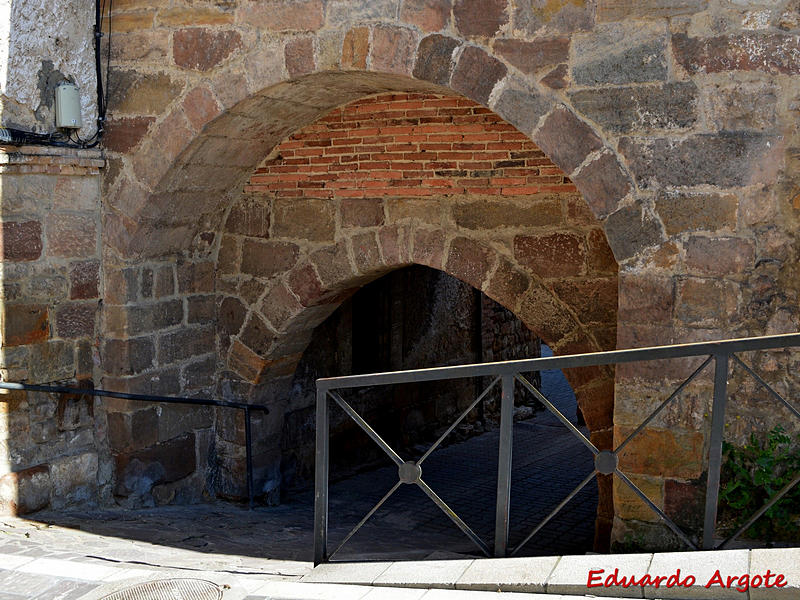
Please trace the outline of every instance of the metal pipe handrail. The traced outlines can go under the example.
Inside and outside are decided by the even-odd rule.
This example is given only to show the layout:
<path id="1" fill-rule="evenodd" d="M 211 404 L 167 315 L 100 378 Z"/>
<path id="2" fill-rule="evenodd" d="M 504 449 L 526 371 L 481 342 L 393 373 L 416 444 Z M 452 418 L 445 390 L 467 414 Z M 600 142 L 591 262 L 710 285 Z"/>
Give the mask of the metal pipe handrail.
<path id="1" fill-rule="evenodd" d="M 490 376 L 495 378 L 488 388 L 502 380 L 500 432 L 494 555 L 503 556 L 516 553 L 597 474 L 614 475 L 626 485 L 690 548 L 717 549 L 724 547 L 744 531 L 800 481 L 800 473 L 727 540 L 717 543 L 715 538 L 729 369 L 731 364 L 736 364 L 800 419 L 800 411 L 773 389 L 768 383 L 737 357 L 737 353 L 800 347 L 800 333 L 788 334 L 541 358 L 317 379 L 314 564 L 330 560 L 333 555 L 328 553 L 328 478 L 330 443 L 328 399 L 334 399 L 392 459 L 399 468 L 399 482 L 356 526 L 339 546 L 337 552 L 403 483 L 416 484 L 488 555 L 488 546 L 421 480 L 421 462 L 404 461 L 335 390 L 374 386 Z M 684 390 L 713 360 L 714 364 L 713 389 L 703 532 L 701 542 L 696 543 L 638 488 L 618 466 L 619 456 L 631 440 L 642 432 L 666 406 L 677 399 Z M 704 361 L 621 443 L 613 450 L 599 450 L 545 397 L 520 374 L 526 372 L 682 358 L 705 357 Z M 516 547 L 510 548 L 508 542 L 514 388 L 516 380 L 594 453 L 595 465 L 592 473 L 566 498 Z M 441 436 L 423 458 L 427 457 L 445 436 Z M 448 432 L 467 415 L 464 411 Z"/>
<path id="2" fill-rule="evenodd" d="M 250 410 L 258 410 L 269 414 L 269 408 L 264 405 L 247 404 L 240 402 L 203 398 L 176 397 L 118 392 L 87 387 L 30 384 L 15 382 L 0 382 L 0 390 L 12 390 L 30 392 L 38 392 L 95 396 L 147 402 L 212 406 L 226 408 L 232 408 L 244 411 L 245 423 L 246 464 L 248 495 L 248 504 L 251 510 L 254 505 L 254 489 L 252 455 L 251 424 Z M 0 402 L 4 401 L 0 395 Z"/>

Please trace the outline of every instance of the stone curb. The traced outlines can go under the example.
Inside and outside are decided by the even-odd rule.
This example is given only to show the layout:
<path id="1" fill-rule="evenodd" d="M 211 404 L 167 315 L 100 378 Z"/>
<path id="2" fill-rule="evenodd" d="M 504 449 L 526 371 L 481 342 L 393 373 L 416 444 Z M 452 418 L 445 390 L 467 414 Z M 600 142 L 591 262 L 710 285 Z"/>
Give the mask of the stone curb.
<path id="1" fill-rule="evenodd" d="M 354 584 L 379 587 L 533 593 L 553 598 L 552 594 L 624 598 L 667 598 L 679 600 L 784 600 L 800 598 L 800 548 L 685 552 L 492 559 L 365 563 L 331 563 L 320 565 L 300 580 L 304 583 L 337 584 Z"/>

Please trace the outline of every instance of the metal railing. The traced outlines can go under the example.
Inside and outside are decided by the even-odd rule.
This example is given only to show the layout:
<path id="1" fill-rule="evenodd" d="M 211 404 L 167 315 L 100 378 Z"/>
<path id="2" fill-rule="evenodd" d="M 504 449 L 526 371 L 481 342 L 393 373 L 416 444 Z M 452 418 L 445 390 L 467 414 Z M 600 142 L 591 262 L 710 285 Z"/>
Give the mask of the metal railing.
<path id="1" fill-rule="evenodd" d="M 99 389 L 68 386 L 39 385 L 14 382 L 0 382 L 0 390 L 17 390 L 22 391 L 94 396 L 155 403 L 164 403 L 211 406 L 244 410 L 245 430 L 246 462 L 248 497 L 249 508 L 252 509 L 254 504 L 254 485 L 252 455 L 251 415 L 253 410 L 269 413 L 267 406 L 203 398 L 174 397 L 117 392 Z"/>
<path id="2" fill-rule="evenodd" d="M 795 417 L 800 418 L 800 411 L 777 392 L 736 355 L 743 352 L 800 347 L 800 333 L 781 335 L 532 359 L 318 379 L 316 398 L 316 433 L 314 563 L 319 564 L 330 560 L 403 484 L 416 484 L 486 556 L 502 557 L 515 554 L 598 474 L 615 475 L 626 485 L 692 550 L 699 546 L 659 508 L 619 467 L 619 453 L 638 435 L 710 365 L 714 363 L 713 389 L 702 549 L 724 548 L 746 530 L 800 481 L 800 472 L 732 535 L 718 544 L 715 539 L 729 368 L 731 360 L 739 366 L 774 398 L 788 408 Z M 600 450 L 520 373 L 535 371 L 619 364 L 689 357 L 705 357 L 704 361 L 632 432 L 614 450 Z M 515 380 L 530 393 L 584 444 L 594 454 L 594 470 L 565 498 L 514 548 L 509 547 L 509 520 L 512 455 L 512 436 Z M 422 478 L 422 464 L 467 415 L 499 381 L 502 389 L 494 543 L 492 549 Z M 492 381 L 475 400 L 417 461 L 405 461 L 336 390 L 456 379 L 492 376 Z M 348 534 L 331 554 L 328 548 L 329 454 L 330 431 L 329 403 L 331 399 L 383 450 L 398 468 L 398 481 Z"/>

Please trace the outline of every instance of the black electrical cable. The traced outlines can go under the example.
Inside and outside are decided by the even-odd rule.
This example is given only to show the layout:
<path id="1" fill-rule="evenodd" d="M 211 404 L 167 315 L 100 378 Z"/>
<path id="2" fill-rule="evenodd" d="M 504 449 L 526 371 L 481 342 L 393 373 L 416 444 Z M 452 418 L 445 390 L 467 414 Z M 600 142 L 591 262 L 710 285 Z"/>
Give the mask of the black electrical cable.
<path id="1" fill-rule="evenodd" d="M 70 131 L 67 135 L 65 142 L 63 134 L 55 132 L 43 134 L 10 128 L 0 127 L 0 144 L 19 145 L 42 145 L 82 149 L 89 149 L 98 145 L 105 132 L 105 123 L 108 100 L 108 80 L 110 73 L 111 39 L 111 13 L 113 0 L 109 0 L 108 13 L 108 44 L 106 74 L 106 85 L 103 85 L 101 40 L 103 36 L 102 25 L 102 16 L 105 11 L 105 0 L 95 0 L 95 21 L 94 30 L 95 60 L 98 114 L 96 132 L 86 140 L 81 139 L 77 132 Z"/>

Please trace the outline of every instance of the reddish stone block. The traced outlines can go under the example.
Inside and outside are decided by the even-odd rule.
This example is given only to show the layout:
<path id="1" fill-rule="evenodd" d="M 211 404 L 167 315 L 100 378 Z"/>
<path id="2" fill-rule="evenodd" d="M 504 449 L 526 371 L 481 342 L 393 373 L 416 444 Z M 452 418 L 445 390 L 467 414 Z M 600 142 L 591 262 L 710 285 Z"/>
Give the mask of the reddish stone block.
<path id="1" fill-rule="evenodd" d="M 413 72 L 415 78 L 433 82 L 445 86 L 450 80 L 453 67 L 453 52 L 459 44 L 458 40 L 442 35 L 435 34 L 425 37 L 420 43 L 417 52 L 417 57 Z"/>
<path id="2" fill-rule="evenodd" d="M 402 4 L 400 16 L 401 20 L 417 26 L 422 30 L 427 32 L 438 31 L 444 29 L 450 18 L 452 0 L 405 0 Z"/>
<path id="3" fill-rule="evenodd" d="M 267 4 L 256 2 L 240 7 L 242 14 L 240 21 L 251 26 L 262 27 L 274 31 L 313 31 L 319 29 L 324 23 L 324 9 L 322 0 L 275 0 Z"/>
<path id="4" fill-rule="evenodd" d="M 6 513 L 22 515 L 31 513 L 45 508 L 49 505 L 52 486 L 48 465 L 39 465 L 3 475 L 0 479 L 0 507 Z"/>
<path id="5" fill-rule="evenodd" d="M 588 253 L 587 258 L 589 266 L 593 272 L 598 273 L 612 274 L 618 272 L 618 266 L 607 240 L 605 233 L 602 228 L 598 228 L 591 231 L 587 237 L 587 243 Z"/>
<path id="6" fill-rule="evenodd" d="M 201 71 L 207 71 L 218 65 L 242 47 L 241 35 L 236 31 L 217 31 L 204 28 L 189 28 L 179 30 L 173 33 L 173 58 L 176 65 L 183 68 Z"/>
<path id="7" fill-rule="evenodd" d="M 96 317 L 99 305 L 95 302 L 85 302 L 83 303 L 68 303 L 59 305 L 56 310 L 56 331 L 58 336 L 62 338 L 79 338 L 84 337 L 92 339 L 95 337 L 96 327 Z"/>
<path id="8" fill-rule="evenodd" d="M 262 373 L 268 361 L 259 356 L 238 340 L 234 340 L 228 356 L 228 369 L 239 375 L 247 381 L 254 383 L 258 383 L 261 379 Z"/>
<path id="9" fill-rule="evenodd" d="M 381 257 L 376 234 L 373 232 L 369 232 L 352 236 L 351 240 L 351 244 L 356 266 L 360 273 L 367 274 L 383 271 L 384 266 Z"/>
<path id="10" fill-rule="evenodd" d="M 48 338 L 49 330 L 48 310 L 46 306 L 42 305 L 16 304 L 5 304 L 3 346 L 16 346 L 30 344 L 44 341 Z"/>
<path id="11" fill-rule="evenodd" d="M 624 273 L 620 275 L 619 294 L 619 321 L 626 324 L 630 323 L 657 324 L 668 326 L 672 319 L 675 300 L 675 284 L 672 278 L 653 275 L 628 273 Z"/>
<path id="12" fill-rule="evenodd" d="M 528 276 L 519 270 L 509 261 L 501 256 L 499 264 L 484 292 L 492 299 L 513 311 L 520 299 L 527 290 L 530 284 L 530 280 Z"/>
<path id="13" fill-rule="evenodd" d="M 493 263 L 493 252 L 486 246 L 469 238 L 458 237 L 451 242 L 446 262 L 445 271 L 450 274 L 480 290 Z"/>
<path id="14" fill-rule="evenodd" d="M 99 262 L 95 261 L 85 261 L 74 263 L 70 267 L 70 299 L 87 299 L 99 297 Z"/>
<path id="15" fill-rule="evenodd" d="M 95 255 L 97 246 L 97 226 L 94 216 L 89 215 L 57 214 L 49 213 L 46 219 L 47 255 L 61 257 L 86 257 Z"/>
<path id="16" fill-rule="evenodd" d="M 372 35 L 371 62 L 373 69 L 383 72 L 389 72 L 410 75 L 413 67 L 415 52 L 417 46 L 415 36 L 411 30 L 397 27 L 380 26 L 373 29 Z"/>
<path id="17" fill-rule="evenodd" d="M 672 38 L 672 46 L 675 59 L 690 73 L 713 73 L 729 71 L 757 71 L 775 74 L 795 75 L 800 74 L 800 39 L 797 35 L 777 34 L 765 34 L 758 32 L 749 32 L 735 35 L 706 38 L 693 38 L 683 34 L 675 34 Z"/>
<path id="18" fill-rule="evenodd" d="M 293 270 L 288 279 L 289 288 L 299 299 L 303 306 L 311 306 L 317 304 L 323 296 L 323 287 L 312 265 L 308 264 L 300 268 Z"/>
<path id="19" fill-rule="evenodd" d="M 177 276 L 178 288 L 181 293 L 208 293 L 214 291 L 215 265 L 213 261 L 201 261 L 193 262 L 179 259 L 177 266 Z"/>
<path id="20" fill-rule="evenodd" d="M 381 251 L 383 256 L 384 264 L 393 267 L 408 264 L 407 253 L 408 248 L 404 243 L 404 230 L 397 226 L 384 227 L 379 230 L 378 235 Z"/>
<path id="21" fill-rule="evenodd" d="M 579 119 L 570 111 L 562 106 L 552 111 L 538 131 L 534 134 L 534 141 L 546 154 L 555 163 L 569 175 L 580 165 L 590 153 L 601 148 L 603 144 L 601 139 L 597 136 L 589 125 Z"/>
<path id="22" fill-rule="evenodd" d="M 299 253 L 299 249 L 297 245 L 285 242 L 264 241 L 247 239 L 243 243 L 241 272 L 251 275 L 264 278 L 268 278 L 288 270 L 296 263 Z"/>
<path id="23" fill-rule="evenodd" d="M 327 246 L 315 252 L 311 255 L 311 259 L 322 282 L 328 288 L 336 287 L 356 276 L 356 272 L 351 264 L 346 244 L 345 242 L 338 242 L 337 244 Z"/>
<path id="24" fill-rule="evenodd" d="M 583 239 L 577 235 L 566 233 L 554 233 L 541 236 L 527 236 L 519 235 L 514 238 L 514 254 L 521 265 L 526 267 L 537 276 L 547 278 L 558 278 L 577 275 L 583 272 L 585 268 L 585 251 Z"/>
<path id="25" fill-rule="evenodd" d="M 455 19 L 455 24 L 459 32 L 468 37 L 493 37 L 509 19 L 507 8 L 508 4 L 507 0 L 455 0 L 453 8 L 453 15 Z"/>
<path id="26" fill-rule="evenodd" d="M 755 248 L 752 240 L 741 238 L 728 237 L 722 238 L 710 238 L 698 236 L 691 236 L 686 244 L 686 264 L 689 269 L 702 274 L 720 276 L 741 273 L 753 268 L 755 259 Z"/>
<path id="27" fill-rule="evenodd" d="M 502 56 L 511 64 L 526 74 L 537 72 L 545 67 L 568 62 L 570 41 L 565 37 L 560 38 L 540 39 L 531 42 L 512 39 L 501 39 L 495 41 L 494 50 Z"/>
<path id="28" fill-rule="evenodd" d="M 308 37 L 294 39 L 288 42 L 285 47 L 284 52 L 286 67 L 289 74 L 292 78 L 308 73 L 313 72 L 315 67 L 314 60 L 314 49 L 313 38 Z"/>
<path id="29" fill-rule="evenodd" d="M 554 90 L 560 90 L 566 88 L 568 85 L 568 78 L 569 70 L 566 64 L 561 64 L 555 68 L 540 80 L 540 83 Z"/>
<path id="30" fill-rule="evenodd" d="M 585 421 L 590 430 L 604 430 L 613 426 L 614 397 L 614 380 L 610 376 L 576 390 L 576 397 Z"/>
<path id="31" fill-rule="evenodd" d="M 444 247 L 445 241 L 444 234 L 439 230 L 424 230 L 416 229 L 414 232 L 414 241 L 412 257 L 415 263 L 427 266 L 441 270 L 443 265 Z"/>
<path id="32" fill-rule="evenodd" d="M 36 260 L 41 256 L 42 246 L 42 225 L 39 221 L 11 222 L 5 221 L 0 227 L 0 259 L 10 261 L 25 261 Z"/>
<path id="33" fill-rule="evenodd" d="M 157 120 L 153 117 L 134 117 L 124 118 L 108 119 L 103 140 L 103 145 L 108 149 L 115 152 L 124 153 L 137 146 L 147 133 L 151 124 Z"/>
<path id="34" fill-rule="evenodd" d="M 583 168 L 580 172 L 573 176 L 572 180 L 581 192 L 597 218 L 602 218 L 615 211 L 622 198 L 626 196 L 633 187 L 630 179 L 615 156 L 609 152 L 606 152 Z"/>
<path id="35" fill-rule="evenodd" d="M 606 324 L 615 322 L 617 315 L 617 282 L 616 277 L 592 280 L 564 280 L 553 283 L 554 291 L 564 303 L 572 307 L 581 323 L 585 325 L 591 323 L 601 323 Z"/>
<path id="36" fill-rule="evenodd" d="M 198 131 L 202 129 L 207 123 L 220 114 L 221 108 L 208 88 L 204 87 L 198 87 L 191 90 L 184 99 L 183 106 L 186 117 L 194 129 Z"/>
<path id="37" fill-rule="evenodd" d="M 260 312 L 276 330 L 281 331 L 285 330 L 295 316 L 302 312 L 303 307 L 297 298 L 286 286 L 282 281 L 271 289 L 264 298 L 260 306 Z"/>
<path id="38" fill-rule="evenodd" d="M 348 31 L 344 39 L 342 53 L 342 68 L 366 69 L 366 63 L 369 52 L 369 29 L 365 28 L 355 28 Z"/>
<path id="39" fill-rule="evenodd" d="M 228 297 L 221 302 L 218 312 L 218 324 L 221 330 L 229 335 L 235 335 L 239 333 L 247 313 L 247 308 L 238 298 Z"/>
<path id="40" fill-rule="evenodd" d="M 269 325 L 256 313 L 250 313 L 249 319 L 240 333 L 239 338 L 247 347 L 260 356 L 267 356 L 273 344 L 275 333 Z"/>
<path id="41" fill-rule="evenodd" d="M 469 46 L 464 49 L 453 74 L 451 81 L 451 87 L 466 96 L 484 105 L 488 102 L 489 97 L 497 82 L 504 78 L 507 73 L 507 68 L 503 63 L 487 54 L 484 50 L 477 47 Z"/>

